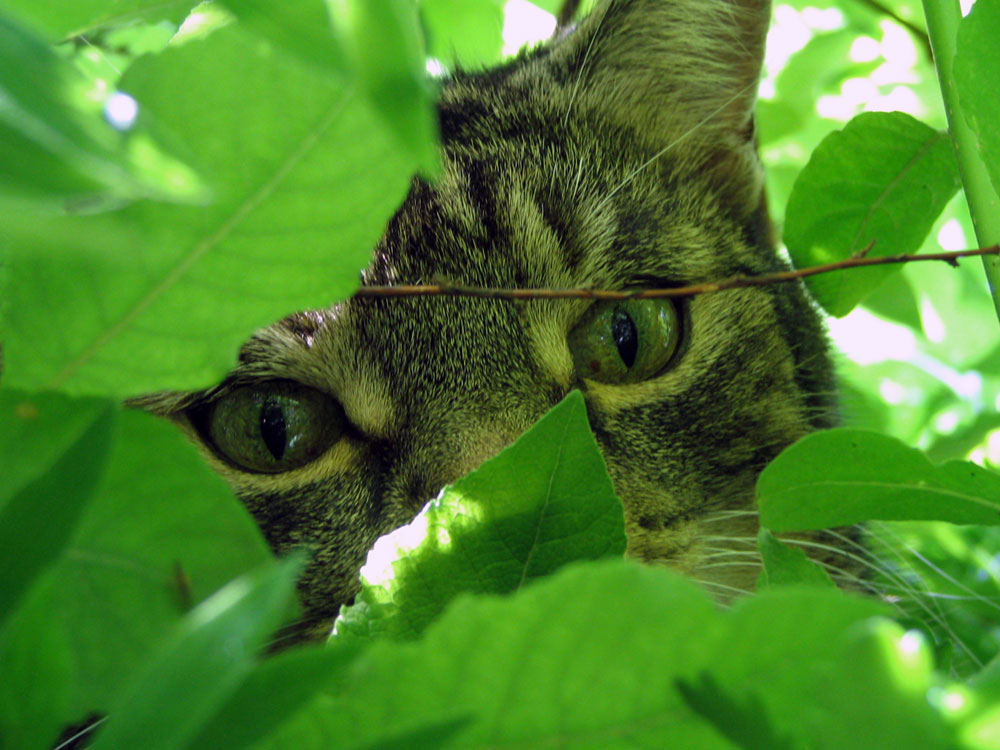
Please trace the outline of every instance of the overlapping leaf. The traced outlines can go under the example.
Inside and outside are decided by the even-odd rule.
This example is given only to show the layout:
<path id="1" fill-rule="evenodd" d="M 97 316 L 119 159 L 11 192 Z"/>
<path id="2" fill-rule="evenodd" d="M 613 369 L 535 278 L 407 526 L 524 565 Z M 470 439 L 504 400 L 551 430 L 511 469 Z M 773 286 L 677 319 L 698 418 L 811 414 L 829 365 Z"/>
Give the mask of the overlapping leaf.
<path id="1" fill-rule="evenodd" d="M 830 134 L 814 151 L 795 184 L 786 209 L 784 240 L 797 268 L 840 261 L 869 249 L 869 257 L 915 252 L 922 244 L 933 223 L 959 186 L 952 148 L 946 133 L 940 133 L 901 112 L 883 113 L 876 112 L 859 115 L 839 131 Z M 806 282 L 815 298 L 831 315 L 844 316 L 895 269 L 884 267 L 840 271 L 809 277 Z"/>
<path id="2" fill-rule="evenodd" d="M 574 391 L 511 446 L 444 491 L 412 523 L 379 540 L 361 572 L 363 587 L 353 606 L 344 608 L 336 626 L 341 639 L 382 635 L 398 638 L 415 638 L 459 593 L 508 593 L 572 561 L 623 555 L 626 544 L 621 502 L 615 494 L 602 457 L 589 427 L 583 397 Z"/>
<path id="3" fill-rule="evenodd" d="M 966 461 L 951 461 L 936 467 L 920 452 L 891 437 L 877 433 L 844 428 L 815 433 L 804 438 L 780 454 L 759 476 L 757 488 L 761 524 L 776 531 L 808 530 L 841 526 L 868 520 L 937 520 L 960 524 L 1000 525 L 1000 475 Z"/>
<path id="4" fill-rule="evenodd" d="M 233 363 L 239 344 L 255 329 L 296 310 L 327 305 L 351 292 L 386 221 L 406 190 L 413 165 L 356 94 L 277 52 L 248 33 L 232 26 L 135 64 L 120 84 L 158 126 L 181 142 L 193 165 L 214 182 L 214 203 L 199 208 L 138 203 L 116 212 L 41 221 L 32 216 L 7 216 L 2 230 L 9 252 L 4 378 L 11 385 L 123 396 L 169 387 L 196 387 L 210 384 Z"/>

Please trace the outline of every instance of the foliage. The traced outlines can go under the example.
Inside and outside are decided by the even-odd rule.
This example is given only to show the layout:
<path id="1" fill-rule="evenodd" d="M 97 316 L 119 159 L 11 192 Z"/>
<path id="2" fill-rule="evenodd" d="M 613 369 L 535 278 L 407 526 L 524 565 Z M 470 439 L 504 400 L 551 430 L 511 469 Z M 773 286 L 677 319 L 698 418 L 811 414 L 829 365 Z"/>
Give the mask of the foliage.
<path id="1" fill-rule="evenodd" d="M 234 748 L 539 746 L 732 748 L 994 748 L 1000 746 L 997 527 L 1000 478 L 967 460 L 997 458 L 1000 344 L 981 270 L 972 266 L 839 274 L 813 288 L 830 313 L 897 323 L 892 335 L 911 342 L 909 359 L 842 363 L 849 428 L 810 436 L 779 457 L 760 478 L 762 575 L 758 594 L 721 611 L 695 585 L 670 573 L 625 562 L 622 514 L 587 424 L 581 397 L 575 393 L 508 449 L 445 491 L 408 527 L 380 541 L 369 560 L 364 593 L 343 613 L 330 644 L 261 657 L 261 645 L 277 624 L 295 617 L 289 601 L 299 560 L 273 561 L 248 515 L 174 428 L 118 406 L 121 397 L 155 389 L 206 386 L 224 373 L 250 331 L 294 310 L 328 304 L 352 291 L 370 248 L 417 170 L 433 176 L 437 162 L 423 47 L 444 66 L 489 64 L 501 50 L 498 0 L 330 0 L 290 0 L 286 3 L 17 0 L 0 9 L 0 221 L 3 385 L 0 391 L 0 561 L 0 748 L 50 748 L 64 726 L 107 713 L 94 735 L 97 747 Z M 972 234 L 962 200 L 950 200 L 961 173 L 971 205 L 976 191 L 951 154 L 931 64 L 918 37 L 907 74 L 891 73 L 889 40 L 910 39 L 867 2 L 797 1 L 777 9 L 775 40 L 805 18 L 818 19 L 800 49 L 769 75 L 759 120 L 774 213 L 784 217 L 789 250 L 798 264 L 843 258 L 875 241 L 874 254 L 935 245 L 938 237 Z M 967 144 L 995 186 L 1000 168 L 994 128 L 998 2 L 982 0 L 957 26 L 954 77 Z M 871 585 L 888 596 L 860 598 L 832 588 L 827 573 L 773 534 L 874 519 Z M 914 96 L 910 114 L 870 112 L 846 124 L 816 116 L 815 100 L 850 105 L 859 80 L 877 101 L 904 89 Z M 879 5 L 922 28 L 916 3 L 898 0 Z M 871 60 L 850 59 L 862 39 L 882 46 Z M 1000 240 L 976 217 L 981 242 Z"/>

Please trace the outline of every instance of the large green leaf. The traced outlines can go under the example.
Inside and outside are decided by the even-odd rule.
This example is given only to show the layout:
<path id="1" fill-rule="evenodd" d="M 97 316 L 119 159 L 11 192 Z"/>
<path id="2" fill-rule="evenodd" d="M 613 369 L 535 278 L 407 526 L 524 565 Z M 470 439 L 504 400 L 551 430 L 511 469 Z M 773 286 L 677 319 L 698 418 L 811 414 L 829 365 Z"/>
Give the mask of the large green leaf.
<path id="1" fill-rule="evenodd" d="M 280 4 L 263 0 L 222 0 L 223 5 L 248 27 L 266 36 L 285 51 L 295 55 L 330 72 L 335 72 L 341 77 L 348 73 L 343 49 L 335 37 L 327 3 L 323 0 L 284 0 Z"/>
<path id="2" fill-rule="evenodd" d="M 150 197 L 169 200 L 198 201 L 205 198 L 205 188 L 189 168 L 162 153 L 132 112 L 121 113 L 119 107 L 133 105 L 129 98 L 100 91 L 73 66 L 56 55 L 48 44 L 6 16 L 0 13 L 0 163 L 4 164 L 0 179 L 0 197 L 55 208 L 59 199 L 92 200 L 106 194 L 120 198 Z M 34 222 L 46 223 L 36 216 Z"/>
<path id="3" fill-rule="evenodd" d="M 431 178 L 440 172 L 437 116 L 433 101 L 433 88 L 426 74 L 423 41 L 416 4 L 411 0 L 329 0 L 331 17 L 348 61 L 353 65 L 354 77 L 367 98 L 397 139 L 419 166 L 422 173 Z"/>
<path id="4" fill-rule="evenodd" d="M 960 184 L 948 135 L 934 130 L 905 114 L 875 112 L 858 115 L 840 131 L 832 132 L 815 150 L 796 182 L 786 208 L 784 240 L 796 266 L 800 268 L 843 260 L 865 250 L 874 241 L 869 257 L 914 252 L 920 247 L 933 223 Z M 831 315 L 844 316 L 896 268 L 886 266 L 845 270 L 809 277 L 806 282 L 815 298 Z"/>
<path id="5" fill-rule="evenodd" d="M 92 417 L 90 422 L 42 476 L 25 486 L 0 507 L 0 568 L 3 572 L 4 583 L 0 590 L 0 630 L 23 596 L 42 571 L 65 553 L 67 544 L 72 536 L 101 476 L 107 459 L 116 417 L 114 405 L 109 402 Z M 42 396 L 34 408 L 47 411 L 48 399 Z M 65 432 L 54 429 L 55 442 L 63 443 Z M 13 457 L 3 454 L 5 463 Z M 86 404 L 83 409 L 92 413 Z"/>
<path id="6" fill-rule="evenodd" d="M 415 642 L 376 641 L 361 657 L 338 689 L 285 726 L 260 747 L 320 748 L 336 738 L 342 748 L 371 747 L 421 729 L 465 720 L 448 747 L 520 746 L 524 747 L 625 748 L 641 747 L 732 748 L 728 737 L 743 741 L 786 738 L 792 747 L 832 747 L 823 740 L 839 717 L 826 708 L 850 699 L 849 676 L 859 666 L 880 679 L 887 670 L 881 659 L 865 657 L 864 663 L 844 661 L 854 641 L 852 629 L 885 612 L 884 604 L 830 590 L 780 587 L 738 603 L 731 612 L 718 611 L 692 583 L 666 570 L 612 560 L 571 565 L 535 585 L 506 597 L 462 597 Z M 844 709 L 845 714 L 869 712 L 888 722 L 904 687 L 885 679 L 891 694 L 871 698 L 872 706 Z M 851 739 L 839 747 L 874 747 L 849 725 L 843 730 Z M 804 695 L 822 707 L 813 713 Z M 742 718 L 719 704 L 738 708 Z M 705 686 L 722 686 L 722 691 L 706 691 Z M 756 718 L 743 713 L 757 707 Z"/>
<path id="7" fill-rule="evenodd" d="M 938 520 L 961 524 L 1000 525 L 1000 475 L 966 461 L 951 461 L 939 466 L 933 466 L 922 453 L 891 437 L 872 432 L 843 428 L 814 433 L 797 442 L 780 454 L 759 476 L 757 490 L 761 525 L 777 531 L 797 531 L 841 526 L 869 520 Z"/>
<path id="8" fill-rule="evenodd" d="M 56 394 L 34 394 L 4 387 L 0 392 L 0 454 L 4 468 L 0 475 L 0 512 L 9 499 L 30 482 L 40 478 L 80 438 L 109 407 L 108 399 L 79 399 Z"/>
<path id="9" fill-rule="evenodd" d="M 640 747 L 726 748 L 730 747 L 696 717 L 673 687 L 674 680 L 706 662 L 722 626 L 708 597 L 693 584 L 663 570 L 612 560 L 571 565 L 511 597 L 462 597 L 416 642 L 377 641 L 358 661 L 332 703 L 320 704 L 288 725 L 262 747 L 290 747 L 283 738 L 294 736 L 300 748 L 322 747 L 322 737 L 336 737 L 343 748 L 370 748 L 417 730 L 467 720 L 448 747 L 500 746 L 597 748 Z"/>
<path id="10" fill-rule="evenodd" d="M 357 650 L 342 645 L 335 648 L 328 646 L 293 649 L 267 659 L 255 667 L 237 689 L 210 719 L 204 723 L 197 734 L 186 746 L 190 750 L 234 750 L 248 746 L 265 737 L 296 713 L 321 689 L 330 687 L 357 655 Z"/>
<path id="11" fill-rule="evenodd" d="M 45 30 L 56 40 L 81 34 L 100 27 L 121 26 L 141 21 L 152 23 L 160 21 L 180 22 L 196 4 L 198 0 L 5 0 L 4 5 Z"/>
<path id="12" fill-rule="evenodd" d="M 428 54 L 448 65 L 474 69 L 498 61 L 503 43 L 502 32 L 504 19 L 503 4 L 502 0 L 480 0 L 473 2 L 466 0 L 423 0 L 420 5 L 421 18 L 428 37 Z"/>
<path id="13" fill-rule="evenodd" d="M 996 40 L 1000 37 L 1000 2 L 996 0 L 979 0 L 960 24 L 953 70 L 954 82 L 961 104 L 962 114 L 975 134 L 980 155 L 995 191 L 1000 195 L 1000 132 L 997 127 L 1000 116 L 1000 101 L 996 95 L 1000 88 L 1000 66 L 995 53 Z"/>
<path id="14" fill-rule="evenodd" d="M 9 385 L 124 396 L 167 387 L 183 388 L 209 385 L 234 362 L 237 348 L 252 330 L 296 310 L 327 305 L 351 292 L 387 219 L 406 191 L 412 164 L 357 95 L 262 43 L 258 38 L 233 26 L 135 63 L 120 83 L 161 126 L 183 142 L 195 165 L 214 180 L 215 200 L 210 207 L 198 208 L 139 203 L 114 213 L 38 221 L 36 217 L 6 216 L 3 227 L 9 249 L 4 378 Z"/>
<path id="15" fill-rule="evenodd" d="M 352 606 L 344 607 L 335 627 L 341 638 L 383 635 L 398 638 L 415 638 L 460 593 L 508 593 L 572 561 L 624 555 L 626 544 L 622 509 L 589 426 L 583 396 L 575 390 L 514 443 L 475 471 L 448 488 L 411 523 L 378 541 L 361 573 L 363 587 Z"/>
<path id="16" fill-rule="evenodd" d="M 150 750 L 179 750 L 186 747 L 247 678 L 256 664 L 256 653 L 263 640 L 278 626 L 294 593 L 294 581 L 302 567 L 302 555 L 274 561 L 230 583 L 187 615 L 174 631 L 158 645 L 152 657 L 113 705 L 106 725 L 102 727 L 94 746 L 95 750 L 133 750 L 140 747 Z"/>
<path id="17" fill-rule="evenodd" d="M 0 683 L 11 690 L 0 713 L 0 735 L 19 735 L 34 715 L 26 708 L 41 695 L 63 691 L 66 700 L 52 704 L 49 721 L 69 723 L 96 711 L 106 711 L 125 678 L 193 603 L 197 603 L 235 576 L 271 557 L 252 519 L 175 428 L 145 414 L 127 411 L 121 414 L 119 431 L 105 474 L 63 554 L 27 594 L 0 647 L 4 676 Z"/>

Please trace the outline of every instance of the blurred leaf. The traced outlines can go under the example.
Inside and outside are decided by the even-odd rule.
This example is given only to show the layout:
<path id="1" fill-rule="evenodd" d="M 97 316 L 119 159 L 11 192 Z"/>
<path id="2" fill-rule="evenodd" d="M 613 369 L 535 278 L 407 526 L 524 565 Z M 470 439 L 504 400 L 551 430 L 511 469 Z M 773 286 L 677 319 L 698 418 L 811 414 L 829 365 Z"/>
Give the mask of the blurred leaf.
<path id="1" fill-rule="evenodd" d="M 845 428 L 813 432 L 781 453 L 759 476 L 757 490 L 761 524 L 776 531 L 795 531 L 836 527 L 869 520 L 939 520 L 962 524 L 1000 525 L 1000 476 L 969 462 L 955 461 L 933 466 L 922 453 L 893 438 L 880 434 Z"/>
<path id="2" fill-rule="evenodd" d="M 946 134 L 935 131 L 906 114 L 873 112 L 856 116 L 844 129 L 830 134 L 815 151 L 796 182 L 788 202 L 783 238 L 797 268 L 844 260 L 876 243 L 869 253 L 872 257 L 912 252 L 919 248 L 938 215 L 958 188 L 958 178 L 951 146 Z M 814 276 L 806 280 L 812 294 L 829 313 L 838 317 L 845 315 L 897 268 L 878 267 L 840 271 Z"/>
<path id="3" fill-rule="evenodd" d="M 328 71 L 333 71 L 342 77 L 347 71 L 347 62 L 344 58 L 343 51 L 335 37 L 326 0 L 283 0 L 280 4 L 263 0 L 220 0 L 222 4 L 244 24 L 272 40 L 284 50 Z"/>
<path id="4" fill-rule="evenodd" d="M 54 717 L 65 724 L 95 711 L 106 711 L 125 678 L 192 603 L 198 603 L 230 579 L 269 559 L 271 555 L 252 520 L 177 429 L 144 413 L 125 411 L 120 416 L 120 427 L 105 474 L 63 555 L 28 593 L 0 648 L 5 684 L 24 686 L 6 698 L 4 716 L 20 722 L 24 706 L 37 698 L 31 696 L 40 672 L 66 692 L 65 713 Z M 49 643 L 68 653 L 70 658 L 50 662 Z M 7 735 L 7 728 L 0 725 L 0 735 Z"/>
<path id="5" fill-rule="evenodd" d="M 915 293 L 925 291 L 926 287 L 918 285 L 915 288 L 904 268 L 902 273 L 889 275 L 879 286 L 864 299 L 864 307 L 889 320 L 908 326 L 917 333 L 922 331 L 919 304 Z M 932 272 L 941 275 L 941 268 L 930 268 Z M 919 263 L 906 264 L 911 267 L 922 265 Z"/>
<path id="6" fill-rule="evenodd" d="M 496 62 L 499 58 L 503 43 L 504 5 L 503 0 L 480 0 L 474 3 L 467 0 L 421 0 L 420 13 L 427 35 L 429 56 L 440 60 L 451 69 L 457 66 L 469 69 Z"/>
<path id="7" fill-rule="evenodd" d="M 666 571 L 619 560 L 573 564 L 510 597 L 461 597 L 416 642 L 376 641 L 360 657 L 333 701 L 285 726 L 265 747 L 291 747 L 282 737 L 293 736 L 301 743 L 308 735 L 302 727 L 313 724 L 312 735 L 338 738 L 340 748 L 372 748 L 411 732 L 469 718 L 448 747 L 519 746 L 571 746 L 576 750 L 613 747 L 670 747 L 720 750 L 730 746 L 691 712 L 673 686 L 678 677 L 693 676 L 715 648 L 720 629 L 719 616 L 707 596 L 692 583 Z"/>
<path id="8" fill-rule="evenodd" d="M 823 695 L 829 696 L 828 682 L 833 674 L 851 675 L 854 665 L 843 660 L 840 651 L 851 628 L 871 617 L 887 614 L 887 606 L 872 599 L 845 596 L 842 592 L 826 588 L 803 588 L 781 585 L 738 601 L 726 618 L 726 628 L 716 647 L 706 670 L 717 683 L 727 687 L 730 699 L 742 704 L 758 699 L 774 733 L 788 737 L 807 747 L 858 750 L 865 746 L 863 733 L 857 732 L 848 744 L 829 746 L 824 742 L 830 726 L 841 718 L 820 708 Z"/>
<path id="9" fill-rule="evenodd" d="M 622 508 L 589 425 L 583 396 L 575 390 L 515 442 L 475 471 L 448 488 L 411 523 L 377 541 L 361 574 L 363 587 L 352 606 L 344 607 L 336 623 L 337 639 L 383 635 L 403 639 L 417 637 L 459 593 L 509 593 L 571 561 L 624 555 L 626 544 Z"/>
<path id="10" fill-rule="evenodd" d="M 439 174 L 441 167 L 438 149 L 438 128 L 433 88 L 426 74 L 423 41 L 416 4 L 411 0 L 330 0 L 331 17 L 361 88 L 385 123 L 425 176 L 432 178 Z"/>
<path id="11" fill-rule="evenodd" d="M 112 402 L 106 402 L 97 413 L 88 403 L 82 408 L 90 417 L 89 423 L 42 474 L 14 494 L 0 509 L 0 568 L 4 573 L 4 584 L 0 589 L 0 632 L 26 592 L 40 574 L 66 551 L 67 544 L 76 530 L 78 522 L 104 470 L 116 421 L 116 411 Z M 32 406 L 40 411 L 48 411 L 48 399 L 40 396 Z M 65 435 L 56 430 L 56 443 L 65 443 Z M 11 458 L 4 454 L 5 463 Z M 66 406 L 60 402 L 56 408 Z M 45 446 L 50 453 L 52 446 Z"/>
<path id="12" fill-rule="evenodd" d="M 357 655 L 357 650 L 344 646 L 319 646 L 293 649 L 268 658 L 254 668 L 236 690 L 200 729 L 197 735 L 183 746 L 191 750 L 217 750 L 222 747 L 231 750 L 249 746 L 265 737 L 302 708 L 320 690 L 331 685 L 353 661 Z"/>
<path id="13" fill-rule="evenodd" d="M 995 94 L 1000 88 L 1000 64 L 997 60 L 995 50 L 996 41 L 1000 36 L 1000 2 L 996 0 L 978 0 L 959 25 L 957 45 L 953 68 L 954 83 L 961 103 L 962 114 L 975 134 L 980 155 L 996 194 L 1000 194 L 1000 132 L 997 127 L 1000 117 L 1000 102 Z"/>
<path id="14" fill-rule="evenodd" d="M 817 746 L 832 750 L 843 748 L 881 750 L 885 748 L 918 748 L 951 750 L 957 746 L 952 733 L 928 701 L 928 691 L 933 685 L 933 662 L 930 651 L 917 631 L 905 632 L 898 624 L 882 618 L 873 618 L 847 631 L 846 643 L 833 653 L 841 666 L 823 682 L 818 703 L 827 709 L 832 719 L 825 723 L 822 741 Z"/>
<path id="15" fill-rule="evenodd" d="M 113 127 L 115 108 L 135 104 L 120 94 L 109 95 L 89 85 L 88 81 L 70 64 L 57 57 L 49 45 L 5 16 L 0 14 L 0 163 L 4 164 L 0 179 L 0 196 L 34 202 L 52 209 L 58 199 L 80 199 L 108 193 L 120 198 L 150 197 L 178 201 L 201 201 L 206 190 L 194 173 L 180 162 L 162 153 L 145 130 L 132 124 L 133 115 L 120 115 L 120 128 Z"/>
<path id="16" fill-rule="evenodd" d="M 54 41 L 77 35 L 99 27 L 121 26 L 140 21 L 151 23 L 165 20 L 178 25 L 199 0 L 71 0 L 5 0 L 4 5 L 19 16 L 29 20 L 46 31 Z"/>
<path id="17" fill-rule="evenodd" d="M 791 547 L 775 537 L 768 529 L 761 527 L 758 533 L 757 542 L 762 562 L 762 568 L 757 588 L 786 585 L 808 585 L 826 587 L 835 587 L 826 570 L 815 562 L 809 559 L 801 548 Z"/>
<path id="18" fill-rule="evenodd" d="M 252 331 L 297 310 L 325 306 L 353 291 L 389 216 L 407 191 L 412 165 L 395 150 L 389 137 L 356 96 L 322 76 L 278 54 L 233 24 L 206 37 L 137 61 L 121 82 L 161 124 L 183 139 L 204 174 L 213 176 L 218 198 L 210 208 L 196 208 L 139 203 L 109 214 L 48 219 L 18 215 L 7 216 L 0 230 L 9 249 L 4 381 L 9 385 L 124 396 L 168 388 L 196 388 L 215 382 L 234 362 L 237 350 Z"/>
<path id="19" fill-rule="evenodd" d="M 123 749 L 165 750 L 185 748 L 247 678 L 256 663 L 256 651 L 262 642 L 278 625 L 294 593 L 294 582 L 302 567 L 303 556 L 296 555 L 284 560 L 274 561 L 230 583 L 186 616 L 177 629 L 158 645 L 155 653 L 117 700 L 94 745 L 95 750 Z"/>
<path id="20" fill-rule="evenodd" d="M 76 399 L 57 394 L 39 394 L 4 388 L 0 392 L 0 454 L 4 468 L 0 475 L 0 513 L 7 501 L 27 484 L 42 477 L 93 425 L 110 406 L 106 399 Z"/>
<path id="21" fill-rule="evenodd" d="M 801 746 L 778 733 L 771 724 L 766 711 L 757 695 L 750 695 L 742 700 L 735 699 L 710 673 L 703 673 L 695 680 L 678 680 L 677 689 L 691 708 L 706 719 L 724 736 L 729 739 L 738 747 L 747 750 L 795 750 Z"/>

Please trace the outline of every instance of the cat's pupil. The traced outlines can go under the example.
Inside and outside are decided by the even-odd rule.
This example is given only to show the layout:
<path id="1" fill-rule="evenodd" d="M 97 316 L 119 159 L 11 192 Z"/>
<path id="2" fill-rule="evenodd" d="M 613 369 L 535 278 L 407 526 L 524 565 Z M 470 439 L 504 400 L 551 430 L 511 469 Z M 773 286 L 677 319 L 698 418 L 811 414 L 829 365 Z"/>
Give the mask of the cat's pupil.
<path id="1" fill-rule="evenodd" d="M 260 432 L 266 446 L 273 457 L 277 460 L 282 459 L 287 443 L 287 426 L 282 405 L 276 400 L 268 400 L 261 406 L 260 417 Z"/>
<path id="2" fill-rule="evenodd" d="M 627 368 L 631 368 L 635 362 L 638 348 L 638 334 L 631 316 L 621 308 L 616 308 L 612 318 L 612 336 L 622 361 Z"/>

